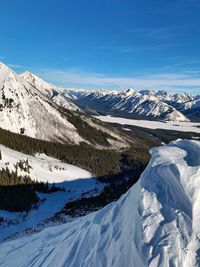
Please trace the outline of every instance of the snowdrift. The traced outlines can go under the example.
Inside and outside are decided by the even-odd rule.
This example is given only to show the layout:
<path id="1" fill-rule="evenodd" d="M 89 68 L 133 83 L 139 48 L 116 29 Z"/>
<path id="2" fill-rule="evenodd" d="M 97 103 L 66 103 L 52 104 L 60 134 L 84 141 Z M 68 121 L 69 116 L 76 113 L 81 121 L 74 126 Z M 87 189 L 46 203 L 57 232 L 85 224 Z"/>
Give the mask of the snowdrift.
<path id="1" fill-rule="evenodd" d="M 155 148 L 151 150 L 152 157 L 149 164 L 138 182 L 123 196 L 115 203 L 110 204 L 101 210 L 64 225 L 49 228 L 39 233 L 6 243 L 0 244 L 0 266 L 43 266 L 94 267 L 113 266 L 118 267 L 125 266 L 129 267 L 156 266 L 200 266 L 200 244 L 200 213 L 199 209 L 200 201 L 200 142 L 194 141 L 179 140 L 163 147 Z"/>

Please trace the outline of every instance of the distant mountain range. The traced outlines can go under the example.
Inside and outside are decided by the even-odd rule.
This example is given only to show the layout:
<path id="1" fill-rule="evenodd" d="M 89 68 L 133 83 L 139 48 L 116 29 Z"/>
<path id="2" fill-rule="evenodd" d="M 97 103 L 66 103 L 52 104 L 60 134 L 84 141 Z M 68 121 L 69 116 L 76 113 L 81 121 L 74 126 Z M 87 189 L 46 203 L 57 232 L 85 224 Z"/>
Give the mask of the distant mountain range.
<path id="1" fill-rule="evenodd" d="M 129 89 L 126 91 L 122 91 L 94 90 L 72 89 L 71 90 L 67 90 L 67 92 L 71 97 L 75 99 L 75 103 L 94 110 L 108 114 L 117 115 L 133 118 L 173 121 L 186 121 L 191 120 L 196 121 L 200 121 L 200 95 L 194 96 L 186 94 L 173 94 L 166 91 L 143 90 L 139 92 L 133 89 Z"/>
<path id="2" fill-rule="evenodd" d="M 19 76 L 31 85 L 50 98 L 58 105 L 64 108 L 76 111 L 76 110 L 81 111 L 81 108 L 85 110 L 88 109 L 93 112 L 101 112 L 133 118 L 173 121 L 186 121 L 190 120 L 195 121 L 200 121 L 200 95 L 194 96 L 186 93 L 180 94 L 173 94 L 164 90 L 144 90 L 138 91 L 131 89 L 119 91 L 120 90 L 88 90 L 76 88 L 68 89 L 57 87 L 44 81 L 35 75 L 29 72 L 25 72 Z"/>

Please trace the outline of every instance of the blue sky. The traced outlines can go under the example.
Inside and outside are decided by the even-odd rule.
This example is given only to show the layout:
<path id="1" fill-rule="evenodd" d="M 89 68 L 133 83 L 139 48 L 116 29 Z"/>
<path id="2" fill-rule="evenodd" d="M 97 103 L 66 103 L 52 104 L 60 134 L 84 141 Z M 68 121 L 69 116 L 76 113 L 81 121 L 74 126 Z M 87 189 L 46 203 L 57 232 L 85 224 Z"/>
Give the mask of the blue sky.
<path id="1" fill-rule="evenodd" d="M 0 17 L 0 31 L 1 35 L 0 46 L 0 60 L 9 65 L 18 72 L 29 70 L 49 81 L 62 86 L 73 87 L 119 89 L 130 87 L 137 89 L 146 88 L 158 88 L 182 92 L 200 93 L 200 0 L 170 0 L 166 1 L 156 0 L 75 0 L 1 0 Z"/>

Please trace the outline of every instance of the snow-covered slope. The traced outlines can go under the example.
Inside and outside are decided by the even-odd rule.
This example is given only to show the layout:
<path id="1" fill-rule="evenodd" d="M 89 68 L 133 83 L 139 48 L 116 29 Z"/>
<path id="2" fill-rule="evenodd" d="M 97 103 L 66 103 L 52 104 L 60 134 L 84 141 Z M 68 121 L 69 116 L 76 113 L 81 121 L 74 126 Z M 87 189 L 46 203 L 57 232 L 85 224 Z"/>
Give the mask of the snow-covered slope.
<path id="1" fill-rule="evenodd" d="M 0 128 L 2 128 L 17 133 L 25 134 L 25 135 L 39 139 L 55 141 L 67 142 L 75 144 L 82 142 L 90 143 L 90 140 L 85 137 L 81 131 L 81 126 L 86 131 L 88 127 L 88 136 L 92 135 L 91 127 L 100 131 L 105 132 L 110 139 L 114 136 L 118 143 L 117 147 L 122 147 L 127 146 L 127 142 L 120 135 L 109 130 L 96 120 L 95 123 L 90 123 L 90 119 L 86 116 L 71 112 L 66 110 L 64 111 L 52 101 L 52 94 L 59 98 L 54 102 L 62 100 L 61 96 L 67 98 L 66 94 L 58 94 L 58 90 L 54 95 L 55 88 L 52 89 L 50 85 L 30 73 L 26 73 L 21 76 L 17 74 L 2 63 L 0 63 Z M 113 145 L 112 141 L 107 141 L 112 145 Z"/>
<path id="2" fill-rule="evenodd" d="M 59 160 L 48 156 L 44 154 L 37 154 L 33 156 L 27 155 L 8 148 L 0 144 L 0 151 L 1 155 L 0 164 L 0 170 L 8 168 L 11 171 L 16 171 L 16 167 L 20 161 L 24 162 L 28 161 L 29 168 L 29 172 L 22 170 L 19 167 L 17 170 L 18 176 L 26 176 L 26 175 L 30 176 L 32 180 L 35 180 L 43 182 L 56 183 L 60 183 L 70 181 L 76 179 L 80 179 L 91 178 L 92 174 L 87 171 L 73 165 L 62 162 Z"/>
<path id="3" fill-rule="evenodd" d="M 77 99 L 82 101 L 89 106 L 95 107 L 96 104 L 98 109 L 102 110 L 104 109 L 109 111 L 127 114 L 140 117 L 169 120 L 170 121 L 187 121 L 188 119 L 178 110 L 172 105 L 166 101 L 170 96 L 163 93 L 161 98 L 161 93 L 156 94 L 156 92 L 152 91 L 145 90 L 138 92 L 132 89 L 128 89 L 127 91 L 109 91 L 101 90 L 97 91 L 81 90 L 71 90 L 73 89 L 67 91 L 68 93 L 77 97 Z"/>
<path id="4" fill-rule="evenodd" d="M 158 266 L 162 267 L 175 266 L 199 266 L 200 232 L 199 224 L 200 214 L 199 210 L 200 196 L 200 142 L 179 140 L 164 147 L 151 149 L 152 157 L 148 166 L 137 183 L 123 196 L 115 203 L 110 204 L 103 209 L 87 216 L 83 217 L 65 225 L 49 228 L 39 233 L 0 245 L 0 266 L 7 266 L 47 266 L 90 267 L 95 266 L 100 267 L 105 266 L 109 267 L 113 266 L 117 267 L 126 266 L 132 267 L 139 266 Z"/>
<path id="5" fill-rule="evenodd" d="M 63 138 L 71 142 L 79 143 L 84 140 L 79 135 L 76 129 L 72 124 L 62 117 L 60 113 L 50 103 L 48 98 L 37 89 L 25 81 L 18 75 L 2 63 L 0 63 L 0 75 L 1 79 L 0 90 L 0 127 L 17 133 L 23 133 L 29 136 L 47 140 Z"/>
<path id="6" fill-rule="evenodd" d="M 32 73 L 28 71 L 26 71 L 18 76 L 22 77 L 21 78 L 28 82 L 33 86 L 38 89 L 44 94 L 50 97 L 51 97 L 55 94 L 61 93 L 62 92 L 62 88 L 57 87 L 51 84 L 46 82 L 37 76 Z"/>
<path id="7" fill-rule="evenodd" d="M 67 109 L 74 111 L 81 111 L 81 109 L 71 101 L 71 99 L 68 94 L 64 92 L 65 93 L 61 93 L 53 96 L 52 99 L 54 102 L 55 103 L 59 106 L 64 108 Z"/>
<path id="8" fill-rule="evenodd" d="M 27 71 L 23 73 L 18 75 L 32 86 L 36 88 L 41 92 L 46 95 L 50 98 L 57 104 L 62 107 L 72 110 L 80 110 L 71 100 L 71 98 L 66 92 L 65 93 L 63 88 L 55 86 L 52 84 L 48 83 L 40 78 L 34 74 L 30 72 Z"/>
<path id="9" fill-rule="evenodd" d="M 199 110 L 200 108 L 199 99 L 200 99 L 198 95 L 194 96 L 190 94 L 185 93 L 179 94 L 173 94 L 164 90 L 143 90 L 139 92 L 147 96 L 153 96 L 157 98 L 162 102 L 167 104 L 173 107 L 178 111 L 188 118 L 192 120 L 195 120 L 200 121 L 200 114 Z"/>
<path id="10" fill-rule="evenodd" d="M 32 232 L 40 230 L 48 226 L 47 224 L 52 222 L 52 216 L 61 211 L 67 202 L 82 198 L 84 193 L 85 198 L 97 195 L 101 193 L 105 185 L 94 178 L 90 172 L 76 166 L 62 162 L 54 158 L 46 156 L 45 154 L 37 154 L 33 156 L 28 155 L 15 151 L 0 144 L 0 151 L 1 155 L 0 164 L 0 170 L 8 168 L 11 171 L 17 172 L 18 175 L 23 177 L 28 176 L 35 180 L 44 182 L 53 183 L 62 188 L 66 188 L 66 191 L 60 191 L 49 194 L 37 193 L 38 198 L 43 199 L 36 209 L 32 209 L 27 212 L 11 212 L 3 210 L 0 210 L 0 218 L 4 217 L 4 221 L 0 223 L 0 242 L 6 239 L 21 236 L 28 232 Z M 25 166 L 30 166 L 26 169 L 21 169 L 18 164 L 21 162 Z M 61 223 L 58 218 L 53 222 L 57 224 Z M 61 220 L 65 219 L 63 216 Z M 65 218 L 71 220 L 72 218 Z"/>

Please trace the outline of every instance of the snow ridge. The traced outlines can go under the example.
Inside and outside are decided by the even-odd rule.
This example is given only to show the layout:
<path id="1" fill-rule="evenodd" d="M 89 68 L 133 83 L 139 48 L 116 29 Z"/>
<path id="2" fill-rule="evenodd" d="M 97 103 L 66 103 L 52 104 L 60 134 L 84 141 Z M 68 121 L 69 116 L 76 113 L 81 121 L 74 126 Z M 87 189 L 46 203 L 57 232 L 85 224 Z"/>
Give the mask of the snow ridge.
<path id="1" fill-rule="evenodd" d="M 132 188 L 115 203 L 110 204 L 101 210 L 62 226 L 49 228 L 39 233 L 0 245 L 0 266 L 6 266 L 55 266 L 81 267 L 100 266 L 116 267 L 125 266 L 163 266 L 199 266 L 200 231 L 199 226 L 200 214 L 199 210 L 200 196 L 200 142 L 196 141 L 178 140 L 166 146 L 152 149 L 150 162 L 140 179 Z"/>

